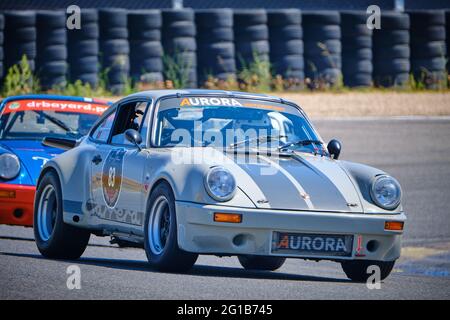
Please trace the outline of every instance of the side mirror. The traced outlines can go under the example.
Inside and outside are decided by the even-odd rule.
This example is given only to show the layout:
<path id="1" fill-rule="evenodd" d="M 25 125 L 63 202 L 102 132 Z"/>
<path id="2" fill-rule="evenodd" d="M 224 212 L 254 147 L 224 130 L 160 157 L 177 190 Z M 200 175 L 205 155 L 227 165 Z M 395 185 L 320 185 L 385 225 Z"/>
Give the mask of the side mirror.
<path id="1" fill-rule="evenodd" d="M 130 142 L 136 146 L 140 151 L 141 149 L 140 145 L 142 142 L 142 138 L 139 132 L 133 129 L 127 129 L 125 132 L 125 138 Z"/>
<path id="2" fill-rule="evenodd" d="M 339 157 L 341 150 L 341 144 L 338 140 L 334 139 L 333 139 L 328 143 L 327 147 L 328 151 L 333 158 L 337 160 Z"/>

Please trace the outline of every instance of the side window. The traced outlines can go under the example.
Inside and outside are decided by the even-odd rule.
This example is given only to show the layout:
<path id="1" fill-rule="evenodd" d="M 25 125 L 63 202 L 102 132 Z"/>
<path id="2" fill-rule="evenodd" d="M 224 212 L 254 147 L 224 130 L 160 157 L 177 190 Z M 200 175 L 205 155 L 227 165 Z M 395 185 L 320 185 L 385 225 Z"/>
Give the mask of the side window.
<path id="1" fill-rule="evenodd" d="M 133 129 L 139 131 L 143 123 L 145 112 L 148 103 L 146 100 L 141 102 L 133 102 L 122 105 L 119 108 L 117 119 L 114 125 L 111 142 L 113 144 L 132 144 L 126 139 L 124 134 L 127 129 Z M 146 133 L 141 132 L 141 136 L 145 137 Z"/>
<path id="2" fill-rule="evenodd" d="M 114 120 L 115 115 L 117 111 L 115 111 L 112 113 L 100 123 L 93 133 L 92 136 L 93 139 L 98 140 L 102 142 L 107 142 Z"/>

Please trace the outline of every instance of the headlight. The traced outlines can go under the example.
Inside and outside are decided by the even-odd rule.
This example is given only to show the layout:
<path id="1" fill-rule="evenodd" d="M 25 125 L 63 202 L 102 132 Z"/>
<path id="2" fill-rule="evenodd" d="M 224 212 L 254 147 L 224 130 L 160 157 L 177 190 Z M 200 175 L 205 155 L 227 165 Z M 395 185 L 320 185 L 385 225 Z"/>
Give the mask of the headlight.
<path id="1" fill-rule="evenodd" d="M 236 187 L 236 183 L 234 178 L 232 174 L 226 169 L 222 167 L 213 167 L 207 174 L 205 178 L 205 187 L 209 195 L 214 199 L 218 201 L 227 201 L 231 199 L 234 195 Z"/>
<path id="2" fill-rule="evenodd" d="M 401 188 L 398 182 L 393 178 L 389 176 L 385 175 L 380 176 L 376 177 L 372 184 L 371 192 L 371 196 L 376 205 L 377 205 L 384 209 L 389 210 L 395 209 L 400 203 L 401 197 Z"/>
<path id="3" fill-rule="evenodd" d="M 0 155 L 0 178 L 7 180 L 13 179 L 14 178 L 19 174 L 20 168 L 20 164 L 19 160 L 16 155 L 9 153 L 5 153 Z"/>

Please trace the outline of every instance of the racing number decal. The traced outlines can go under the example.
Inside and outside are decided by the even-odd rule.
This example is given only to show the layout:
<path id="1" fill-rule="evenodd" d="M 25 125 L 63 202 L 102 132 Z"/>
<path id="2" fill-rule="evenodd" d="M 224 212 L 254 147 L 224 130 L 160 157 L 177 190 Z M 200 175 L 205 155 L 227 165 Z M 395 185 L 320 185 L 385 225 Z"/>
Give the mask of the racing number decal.
<path id="1" fill-rule="evenodd" d="M 124 156 L 126 152 L 126 150 L 122 148 L 114 149 L 110 151 L 104 164 L 102 172 L 102 189 L 105 202 L 109 208 L 114 208 L 117 202 L 120 192 L 122 183 L 123 165 Z"/>

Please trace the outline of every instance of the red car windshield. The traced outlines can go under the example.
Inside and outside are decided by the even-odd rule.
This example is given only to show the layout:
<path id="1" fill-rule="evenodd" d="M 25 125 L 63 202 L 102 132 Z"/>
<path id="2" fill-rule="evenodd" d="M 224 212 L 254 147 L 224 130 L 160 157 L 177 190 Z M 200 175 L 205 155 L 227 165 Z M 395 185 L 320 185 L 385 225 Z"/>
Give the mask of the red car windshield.
<path id="1" fill-rule="evenodd" d="M 0 139 L 41 139 L 46 136 L 73 137 L 78 138 L 86 134 L 97 119 L 108 107 L 108 105 L 96 102 L 80 101 L 41 99 L 25 99 L 8 102 L 4 107 L 1 113 L 0 120 Z"/>

